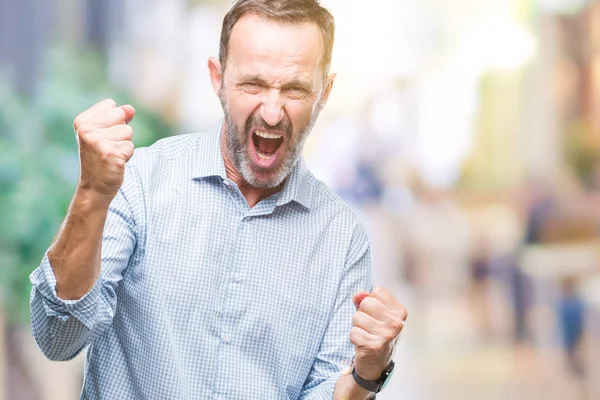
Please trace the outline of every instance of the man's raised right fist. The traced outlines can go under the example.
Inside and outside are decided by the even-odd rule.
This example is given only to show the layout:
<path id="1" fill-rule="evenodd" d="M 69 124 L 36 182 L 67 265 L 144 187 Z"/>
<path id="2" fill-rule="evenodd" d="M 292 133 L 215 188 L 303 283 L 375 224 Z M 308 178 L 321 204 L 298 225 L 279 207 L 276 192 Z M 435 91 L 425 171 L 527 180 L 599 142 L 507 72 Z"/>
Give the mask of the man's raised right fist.
<path id="1" fill-rule="evenodd" d="M 117 193 L 123 182 L 125 163 L 133 156 L 134 148 L 132 140 L 133 130 L 128 124 L 135 115 L 135 109 L 130 105 L 117 106 L 114 100 L 107 99 L 97 103 L 76 117 L 73 124 L 78 143 L 80 166 L 80 173 L 78 188 L 90 191 L 95 195 L 103 198 L 112 199 Z"/>

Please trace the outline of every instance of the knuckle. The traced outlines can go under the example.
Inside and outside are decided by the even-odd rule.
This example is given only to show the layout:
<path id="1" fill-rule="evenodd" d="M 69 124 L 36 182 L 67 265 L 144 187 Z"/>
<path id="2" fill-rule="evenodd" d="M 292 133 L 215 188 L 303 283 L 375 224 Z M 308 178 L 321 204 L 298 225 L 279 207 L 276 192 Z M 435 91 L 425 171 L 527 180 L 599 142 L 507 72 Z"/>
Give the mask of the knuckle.
<path id="1" fill-rule="evenodd" d="M 108 99 L 105 99 L 105 102 L 109 105 L 113 107 L 116 107 L 116 103 L 114 99 L 110 98 L 106 98 Z"/>
<path id="2" fill-rule="evenodd" d="M 359 309 L 362 310 L 363 310 L 371 305 L 373 301 L 373 298 L 369 296 L 370 297 L 365 297 L 360 304 Z"/>
<path id="3" fill-rule="evenodd" d="M 134 149 L 134 144 L 131 142 L 127 142 L 125 152 L 126 150 L 126 155 L 129 157 L 133 155 Z"/>
<path id="4" fill-rule="evenodd" d="M 353 326 L 350 331 L 350 340 L 353 344 L 357 344 L 358 343 L 359 335 L 359 328 L 355 326 Z"/>
<path id="5" fill-rule="evenodd" d="M 102 161 L 102 162 L 106 163 L 110 160 L 111 156 L 110 152 L 103 150 L 101 150 L 100 154 L 100 158 Z"/>
<path id="6" fill-rule="evenodd" d="M 359 325 L 364 323 L 368 320 L 369 316 L 368 314 L 362 311 L 358 311 L 354 314 L 353 319 L 354 325 Z"/>
<path id="7" fill-rule="evenodd" d="M 90 129 L 88 125 L 84 124 L 85 125 L 77 125 L 77 127 L 75 127 L 75 130 L 78 136 L 83 139 L 86 139 L 90 132 Z"/>
<path id="8" fill-rule="evenodd" d="M 125 120 L 126 116 L 126 114 L 122 107 L 117 107 L 113 109 L 116 114 L 117 114 L 119 119 Z"/>
<path id="9" fill-rule="evenodd" d="M 398 332 L 402 330 L 403 326 L 403 324 L 401 321 L 395 320 L 391 323 L 391 327 L 394 332 Z"/>
<path id="10" fill-rule="evenodd" d="M 104 162 L 108 161 L 111 157 L 112 153 L 111 149 L 102 142 L 101 141 L 97 141 L 95 146 L 98 153 L 100 159 Z"/>
<path id="11" fill-rule="evenodd" d="M 379 300 L 371 296 L 369 296 L 364 299 L 361 303 L 359 308 L 360 310 L 371 309 L 372 309 L 378 306 Z"/>
<path id="12" fill-rule="evenodd" d="M 403 308 L 400 310 L 401 318 L 403 321 L 407 319 L 408 317 L 408 311 L 404 308 Z"/>
<path id="13" fill-rule="evenodd" d="M 384 335 L 385 343 L 389 343 L 393 341 L 396 337 L 397 335 L 396 331 L 389 331 Z"/>
<path id="14" fill-rule="evenodd" d="M 73 127 L 75 131 L 78 131 L 79 128 L 82 123 L 81 115 L 78 115 L 78 116 L 74 118 L 73 123 Z"/>

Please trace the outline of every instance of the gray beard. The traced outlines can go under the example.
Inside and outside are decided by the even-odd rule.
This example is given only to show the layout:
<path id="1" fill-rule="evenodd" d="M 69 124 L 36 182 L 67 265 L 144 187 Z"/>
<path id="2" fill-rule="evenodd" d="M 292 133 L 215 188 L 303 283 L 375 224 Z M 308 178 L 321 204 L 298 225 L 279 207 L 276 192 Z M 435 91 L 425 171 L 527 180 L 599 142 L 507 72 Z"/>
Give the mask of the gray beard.
<path id="1" fill-rule="evenodd" d="M 277 169 L 270 179 L 264 179 L 260 178 L 253 173 L 251 157 L 248 150 L 249 138 L 248 131 L 249 127 L 245 126 L 243 130 L 239 129 L 228 112 L 226 104 L 221 97 L 221 102 L 224 114 L 227 149 L 234 166 L 248 184 L 257 188 L 275 188 L 282 184 L 292 171 L 301 156 L 306 140 L 309 135 L 320 112 L 320 106 L 313 112 L 308 122 L 299 132 L 296 140 L 294 140 L 289 133 L 281 146 L 287 146 L 286 153 L 287 153 L 280 166 L 274 167 Z M 268 126 L 265 122 L 264 126 Z"/>

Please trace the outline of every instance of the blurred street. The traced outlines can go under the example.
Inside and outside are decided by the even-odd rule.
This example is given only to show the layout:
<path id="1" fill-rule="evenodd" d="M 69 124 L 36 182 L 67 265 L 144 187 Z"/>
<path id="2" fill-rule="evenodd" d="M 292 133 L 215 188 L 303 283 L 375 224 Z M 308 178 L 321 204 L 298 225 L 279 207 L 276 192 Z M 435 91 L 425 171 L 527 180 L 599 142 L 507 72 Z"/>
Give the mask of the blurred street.
<path id="1" fill-rule="evenodd" d="M 508 340 L 482 342 L 474 325 L 469 300 L 459 295 L 452 299 L 411 304 L 413 312 L 410 327 L 403 338 L 403 344 L 396 358 L 401 366 L 389 387 L 380 397 L 384 399 L 499 399 L 521 399 L 525 400 L 541 398 L 554 400 L 571 399 L 595 399 L 587 390 L 585 383 L 566 374 L 564 360 L 558 348 L 541 351 L 533 347 L 525 346 L 514 347 Z"/>

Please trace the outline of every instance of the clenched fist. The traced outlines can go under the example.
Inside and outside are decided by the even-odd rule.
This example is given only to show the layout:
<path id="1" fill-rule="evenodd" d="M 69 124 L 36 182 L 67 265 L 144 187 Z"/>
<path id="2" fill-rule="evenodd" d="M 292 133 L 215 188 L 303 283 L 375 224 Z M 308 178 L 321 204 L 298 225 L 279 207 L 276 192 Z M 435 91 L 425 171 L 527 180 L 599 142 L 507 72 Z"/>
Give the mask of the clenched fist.
<path id="1" fill-rule="evenodd" d="M 383 288 L 377 286 L 371 293 L 363 292 L 356 293 L 353 300 L 357 310 L 353 318 L 353 325 L 350 335 L 350 341 L 355 347 L 354 367 L 359 376 L 367 380 L 377 380 L 386 368 L 392 356 L 393 349 L 407 317 L 407 311 L 394 297 L 390 292 Z"/>
<path id="2" fill-rule="evenodd" d="M 133 129 L 128 125 L 135 113 L 135 109 L 129 105 L 117 106 L 113 100 L 107 99 L 97 103 L 76 117 L 73 124 L 78 144 L 80 163 L 80 175 L 77 189 L 91 191 L 94 195 L 111 200 L 117 193 L 123 182 L 125 163 L 133 156 L 134 146 L 132 141 Z"/>

